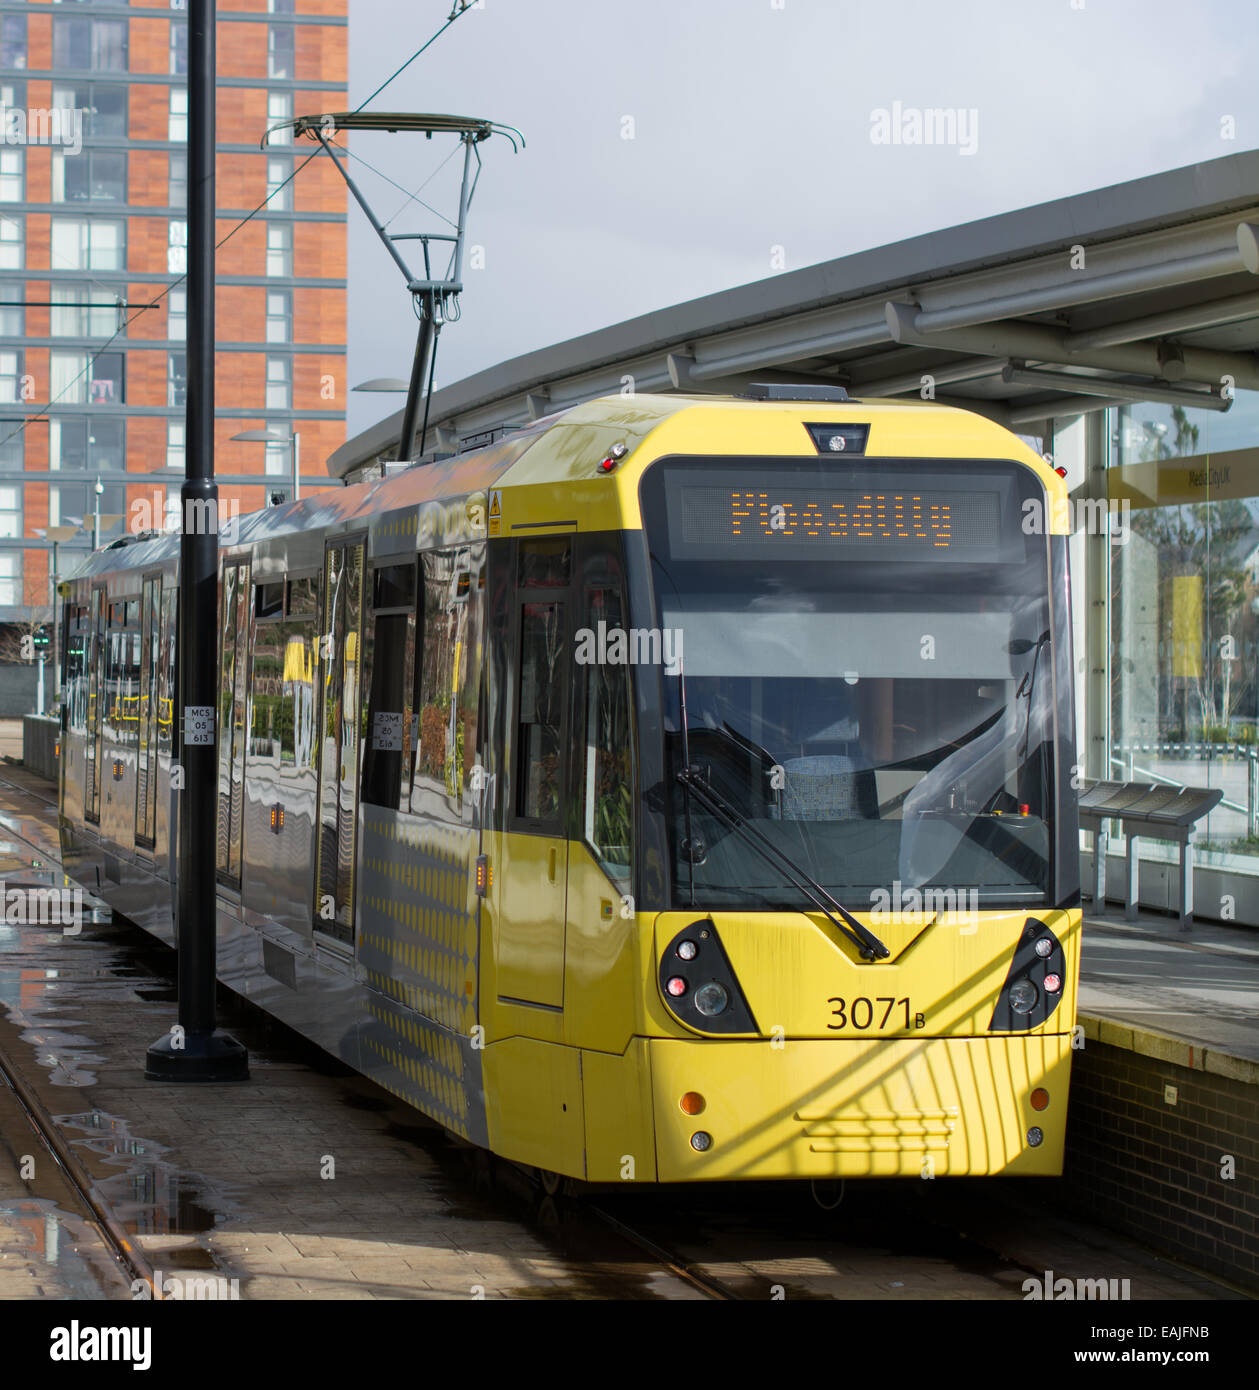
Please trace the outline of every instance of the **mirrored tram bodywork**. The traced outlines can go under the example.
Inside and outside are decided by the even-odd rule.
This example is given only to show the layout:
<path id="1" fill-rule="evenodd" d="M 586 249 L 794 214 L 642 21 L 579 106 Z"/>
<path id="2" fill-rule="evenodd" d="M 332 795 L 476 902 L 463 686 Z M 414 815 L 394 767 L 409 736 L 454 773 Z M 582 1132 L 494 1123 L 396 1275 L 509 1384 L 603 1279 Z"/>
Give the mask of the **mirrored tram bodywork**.
<path id="1" fill-rule="evenodd" d="M 1062 1160 L 1080 934 L 1066 534 L 1052 534 L 1064 483 L 1017 438 L 977 416 L 928 404 L 633 396 L 588 402 L 472 453 L 246 517 L 221 546 L 218 832 L 219 977 L 468 1141 L 520 1162 L 590 1181 L 1058 1173 Z M 62 589 L 67 636 L 60 825 L 67 868 L 129 918 L 173 945 L 177 536 L 97 552 Z"/>

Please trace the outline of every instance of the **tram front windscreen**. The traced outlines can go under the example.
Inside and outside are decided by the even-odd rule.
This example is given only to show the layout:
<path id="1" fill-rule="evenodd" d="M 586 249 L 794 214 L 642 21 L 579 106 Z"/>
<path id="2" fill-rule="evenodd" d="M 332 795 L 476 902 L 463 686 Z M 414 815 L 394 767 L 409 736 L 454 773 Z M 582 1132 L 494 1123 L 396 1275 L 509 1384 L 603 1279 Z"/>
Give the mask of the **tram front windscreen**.
<path id="1" fill-rule="evenodd" d="M 660 674 L 663 786 L 648 790 L 649 813 L 666 817 L 674 903 L 716 908 L 808 908 L 801 880 L 822 886 L 850 910 L 869 910 L 926 889 L 967 895 L 953 900 L 983 907 L 1018 907 L 1050 901 L 1056 770 L 1049 550 L 1043 526 L 1027 523 L 1043 503 L 1044 489 L 1030 471 L 1011 462 L 685 459 L 660 461 L 643 477 L 642 500 L 663 663 Z"/>

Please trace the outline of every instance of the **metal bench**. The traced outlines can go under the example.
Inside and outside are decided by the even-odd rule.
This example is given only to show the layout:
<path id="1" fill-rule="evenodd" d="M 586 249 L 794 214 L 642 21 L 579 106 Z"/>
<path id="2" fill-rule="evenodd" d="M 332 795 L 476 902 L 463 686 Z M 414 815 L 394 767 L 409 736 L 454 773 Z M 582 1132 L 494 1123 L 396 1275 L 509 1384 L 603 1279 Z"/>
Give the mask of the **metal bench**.
<path id="1" fill-rule="evenodd" d="M 1140 782 L 1099 781 L 1086 786 L 1079 798 L 1079 825 L 1095 834 L 1093 901 L 1095 911 L 1101 910 L 1105 900 L 1105 870 L 1107 854 L 1107 822 L 1120 820 L 1126 840 L 1126 887 L 1125 916 L 1129 921 L 1137 918 L 1139 860 L 1135 844 L 1140 836 L 1177 843 L 1180 847 L 1180 928 L 1187 931 L 1192 923 L 1193 901 L 1193 856 L 1190 838 L 1194 825 L 1222 800 L 1222 790 L 1204 788 L 1179 788 Z"/>

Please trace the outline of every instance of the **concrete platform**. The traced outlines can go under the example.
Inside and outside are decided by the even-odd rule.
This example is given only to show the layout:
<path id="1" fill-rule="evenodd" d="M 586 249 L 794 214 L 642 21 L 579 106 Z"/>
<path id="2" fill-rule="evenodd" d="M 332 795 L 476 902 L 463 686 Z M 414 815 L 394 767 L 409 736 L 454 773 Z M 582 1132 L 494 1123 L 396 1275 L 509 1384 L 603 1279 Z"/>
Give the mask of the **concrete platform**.
<path id="1" fill-rule="evenodd" d="M 1079 1012 L 1093 1019 L 1179 1041 L 1189 1049 L 1225 1054 L 1255 1063 L 1252 1079 L 1259 1082 L 1259 931 L 1245 926 L 1197 924 L 1188 932 L 1180 932 L 1175 917 L 1143 912 L 1134 924 L 1122 920 L 1122 906 L 1115 905 L 1113 918 L 1086 913 Z M 1181 1063 L 1198 1070 L 1186 1049 Z M 1109 1041 L 1119 1040 L 1112 1029 Z"/>

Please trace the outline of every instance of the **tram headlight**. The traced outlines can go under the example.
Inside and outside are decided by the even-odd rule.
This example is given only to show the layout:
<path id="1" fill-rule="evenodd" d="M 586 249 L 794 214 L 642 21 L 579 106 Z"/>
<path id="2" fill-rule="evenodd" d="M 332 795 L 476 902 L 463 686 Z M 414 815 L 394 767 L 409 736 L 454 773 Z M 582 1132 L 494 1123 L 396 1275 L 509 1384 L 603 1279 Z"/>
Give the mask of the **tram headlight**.
<path id="1" fill-rule="evenodd" d="M 1035 951 L 1038 956 L 1042 958 L 1046 958 L 1052 954 L 1054 947 L 1054 943 L 1053 939 L 1047 936 L 1041 936 L 1035 943 Z"/>
<path id="2" fill-rule="evenodd" d="M 1024 979 L 1016 982 L 1010 987 L 1008 996 L 1011 1009 L 1020 1014 L 1029 1014 L 1035 1007 L 1038 1000 L 1038 992 L 1035 986 L 1031 981 Z"/>
<path id="3" fill-rule="evenodd" d="M 759 1031 L 719 937 L 712 917 L 691 922 L 676 933 L 663 945 L 657 978 L 661 996 L 672 1015 L 688 1028 L 702 1034 L 755 1034 Z"/>
<path id="4" fill-rule="evenodd" d="M 714 1017 L 725 1011 L 729 1004 L 729 993 L 720 983 L 710 982 L 697 989 L 694 999 L 696 1010 L 707 1017 Z"/>

